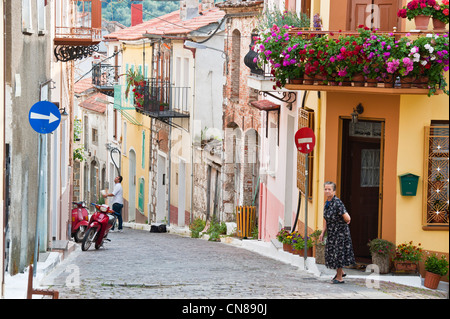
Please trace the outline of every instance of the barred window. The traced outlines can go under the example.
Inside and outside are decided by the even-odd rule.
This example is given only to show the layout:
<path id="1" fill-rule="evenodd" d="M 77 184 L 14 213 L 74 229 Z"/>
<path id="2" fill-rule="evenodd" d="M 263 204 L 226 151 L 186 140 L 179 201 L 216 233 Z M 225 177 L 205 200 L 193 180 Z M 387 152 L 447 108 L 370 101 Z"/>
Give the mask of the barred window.
<path id="1" fill-rule="evenodd" d="M 448 215 L 449 211 L 449 128 L 448 122 L 432 123 L 430 127 L 425 127 L 425 139 L 424 190 L 423 226 L 449 226 L 449 219 Z"/>
<path id="2" fill-rule="evenodd" d="M 305 194 L 305 172 L 306 158 L 306 154 L 301 153 L 297 151 L 297 186 L 302 194 Z M 305 107 L 304 109 L 299 109 L 298 122 L 298 129 L 306 127 L 311 128 L 314 132 L 314 111 Z M 311 200 L 313 193 L 312 185 L 313 177 L 313 173 L 315 150 L 309 153 L 308 166 L 308 196 Z"/>

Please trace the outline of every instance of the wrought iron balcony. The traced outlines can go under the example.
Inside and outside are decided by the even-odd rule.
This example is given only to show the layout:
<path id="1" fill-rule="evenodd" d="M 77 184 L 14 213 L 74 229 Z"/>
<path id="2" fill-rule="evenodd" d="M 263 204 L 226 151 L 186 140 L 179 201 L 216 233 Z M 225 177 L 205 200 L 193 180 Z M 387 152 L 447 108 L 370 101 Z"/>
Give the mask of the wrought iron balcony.
<path id="1" fill-rule="evenodd" d="M 147 79 L 144 86 L 136 87 L 134 94 L 135 106 L 137 111 L 154 118 L 160 119 L 177 118 L 189 118 L 189 87 L 173 87 L 169 81 L 163 81 L 156 79 Z"/>
<path id="2" fill-rule="evenodd" d="M 92 75 L 92 82 L 94 86 L 104 93 L 113 92 L 115 85 L 119 83 L 119 66 L 116 66 L 108 64 L 104 64 L 98 63 L 93 66 Z"/>
<path id="3" fill-rule="evenodd" d="M 86 58 L 99 49 L 98 44 L 102 41 L 101 26 L 101 19 L 102 5 L 101 0 L 62 0 L 55 3 L 55 10 L 56 16 L 55 21 L 54 54 L 57 60 L 64 62 Z"/>

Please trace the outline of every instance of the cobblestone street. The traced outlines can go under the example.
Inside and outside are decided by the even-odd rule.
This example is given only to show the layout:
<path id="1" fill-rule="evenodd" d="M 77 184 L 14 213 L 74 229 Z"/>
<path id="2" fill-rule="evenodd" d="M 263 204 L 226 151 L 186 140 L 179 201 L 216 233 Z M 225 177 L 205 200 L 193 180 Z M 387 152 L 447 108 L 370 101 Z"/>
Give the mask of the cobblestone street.
<path id="1" fill-rule="evenodd" d="M 344 285 L 332 285 L 329 280 L 316 277 L 295 267 L 241 248 L 226 244 L 184 237 L 167 233 L 153 233 L 125 228 L 123 233 L 113 233 L 109 235 L 111 242 L 105 244 L 106 248 L 97 250 L 93 248 L 83 253 L 79 247 L 73 252 L 48 275 L 41 284 L 59 291 L 61 299 L 150 299 L 159 298 L 202 299 L 206 298 L 253 299 L 267 298 L 296 299 L 411 299 L 446 298 L 446 292 L 414 288 L 390 283 L 381 283 L 379 290 L 367 288 L 363 279 L 347 279 Z"/>

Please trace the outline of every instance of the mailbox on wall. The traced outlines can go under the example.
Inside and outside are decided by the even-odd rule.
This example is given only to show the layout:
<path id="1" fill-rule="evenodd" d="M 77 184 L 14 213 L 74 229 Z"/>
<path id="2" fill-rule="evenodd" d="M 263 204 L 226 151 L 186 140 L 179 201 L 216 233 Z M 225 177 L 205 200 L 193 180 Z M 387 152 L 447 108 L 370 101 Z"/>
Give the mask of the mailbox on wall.
<path id="1" fill-rule="evenodd" d="M 419 176 L 409 173 L 398 176 L 400 180 L 400 185 L 401 195 L 404 196 L 416 196 L 419 177 Z"/>

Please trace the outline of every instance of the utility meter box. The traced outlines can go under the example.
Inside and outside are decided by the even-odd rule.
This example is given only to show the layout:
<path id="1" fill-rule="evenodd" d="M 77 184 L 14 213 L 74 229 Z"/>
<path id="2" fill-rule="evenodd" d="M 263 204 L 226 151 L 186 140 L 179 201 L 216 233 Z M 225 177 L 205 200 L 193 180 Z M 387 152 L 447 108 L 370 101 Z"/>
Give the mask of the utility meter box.
<path id="1" fill-rule="evenodd" d="M 418 184 L 419 176 L 409 173 L 407 173 L 399 176 L 400 182 L 401 195 L 404 196 L 416 196 Z"/>

